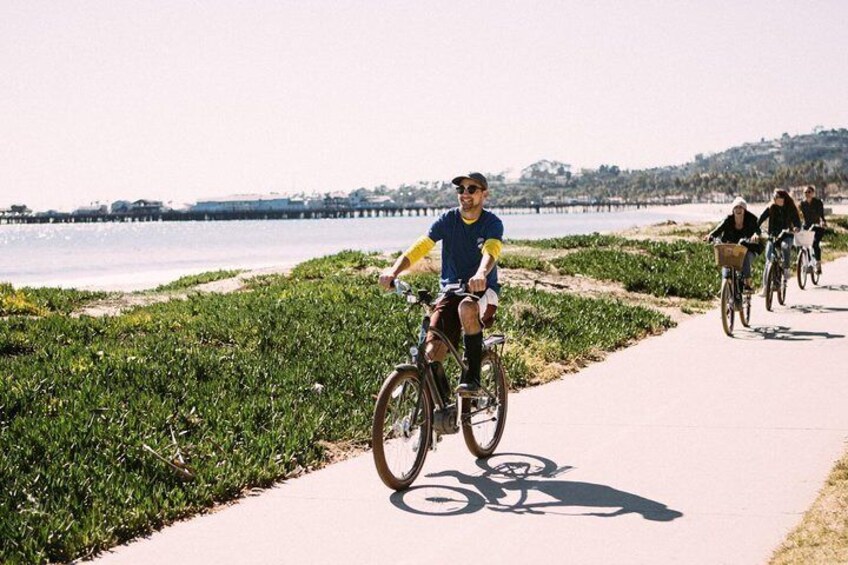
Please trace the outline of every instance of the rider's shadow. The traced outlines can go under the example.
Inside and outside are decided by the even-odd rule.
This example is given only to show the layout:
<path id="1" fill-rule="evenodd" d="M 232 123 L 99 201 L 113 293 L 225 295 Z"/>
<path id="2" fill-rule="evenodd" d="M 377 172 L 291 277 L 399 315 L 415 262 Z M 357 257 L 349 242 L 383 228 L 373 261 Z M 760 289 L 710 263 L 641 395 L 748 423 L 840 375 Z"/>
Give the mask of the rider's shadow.
<path id="1" fill-rule="evenodd" d="M 554 514 L 610 518 L 630 514 L 640 514 L 645 520 L 660 521 L 671 521 L 682 516 L 681 512 L 668 508 L 665 504 L 604 485 L 579 481 L 555 480 L 558 475 L 571 467 L 559 468 L 548 459 L 520 454 L 500 454 L 501 458 L 511 456 L 523 458 L 524 462 L 518 465 L 509 459 L 493 468 L 479 463 L 484 472 L 478 476 L 456 471 L 444 471 L 427 475 L 429 477 L 452 477 L 467 488 L 456 488 L 437 485 L 422 486 L 392 495 L 392 502 L 399 508 L 419 514 L 448 515 L 473 512 L 485 507 L 495 511 L 522 514 Z M 415 489 L 441 489 L 444 497 L 433 497 L 423 500 L 424 504 L 417 505 L 412 502 Z M 542 470 L 527 474 L 515 473 L 516 467 L 526 466 L 527 458 L 543 463 Z M 448 513 L 439 511 L 438 503 L 446 500 L 465 505 Z M 581 511 L 577 509 L 595 509 L 587 511 Z"/>

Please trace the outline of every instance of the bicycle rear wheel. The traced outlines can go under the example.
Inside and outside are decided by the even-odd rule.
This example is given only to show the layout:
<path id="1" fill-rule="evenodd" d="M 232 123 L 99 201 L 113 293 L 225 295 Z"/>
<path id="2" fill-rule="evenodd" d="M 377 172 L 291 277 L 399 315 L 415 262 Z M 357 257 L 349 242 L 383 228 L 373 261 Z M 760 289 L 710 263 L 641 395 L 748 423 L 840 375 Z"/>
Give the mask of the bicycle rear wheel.
<path id="1" fill-rule="evenodd" d="M 477 457 L 487 457 L 493 453 L 502 437 L 506 420 L 508 396 L 508 387 L 505 372 L 496 351 L 484 351 L 481 362 L 481 386 L 485 394 L 477 397 L 461 399 L 461 424 L 464 440 L 469 451 Z"/>
<path id="2" fill-rule="evenodd" d="M 421 471 L 430 444 L 432 425 L 432 407 L 429 395 L 417 371 L 409 369 L 395 371 L 386 378 L 377 399 L 372 428 L 372 448 L 375 465 L 380 478 L 390 489 L 401 490 L 409 487 Z"/>
<path id="3" fill-rule="evenodd" d="M 767 268 L 765 279 L 765 305 L 767 311 L 772 311 L 774 287 L 774 274 L 776 270 L 773 262 L 769 262 Z"/>
<path id="4" fill-rule="evenodd" d="M 797 280 L 799 288 L 803 290 L 805 288 L 808 274 L 809 258 L 806 249 L 803 249 L 799 252 L 796 264 L 796 270 Z"/>

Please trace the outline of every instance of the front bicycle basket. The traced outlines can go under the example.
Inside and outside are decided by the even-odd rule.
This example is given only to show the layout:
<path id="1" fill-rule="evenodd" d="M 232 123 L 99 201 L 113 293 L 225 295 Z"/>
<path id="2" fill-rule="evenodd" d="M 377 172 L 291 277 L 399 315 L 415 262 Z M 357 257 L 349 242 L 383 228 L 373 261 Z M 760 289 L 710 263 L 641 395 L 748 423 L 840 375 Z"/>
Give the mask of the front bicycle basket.
<path id="1" fill-rule="evenodd" d="M 717 265 L 724 267 L 730 267 L 741 271 L 747 250 L 745 246 L 738 244 L 719 244 L 714 246 L 715 260 Z"/>
<path id="2" fill-rule="evenodd" d="M 811 247 L 814 241 L 815 233 L 813 230 L 803 230 L 796 233 L 794 237 L 794 245 L 797 247 Z"/>

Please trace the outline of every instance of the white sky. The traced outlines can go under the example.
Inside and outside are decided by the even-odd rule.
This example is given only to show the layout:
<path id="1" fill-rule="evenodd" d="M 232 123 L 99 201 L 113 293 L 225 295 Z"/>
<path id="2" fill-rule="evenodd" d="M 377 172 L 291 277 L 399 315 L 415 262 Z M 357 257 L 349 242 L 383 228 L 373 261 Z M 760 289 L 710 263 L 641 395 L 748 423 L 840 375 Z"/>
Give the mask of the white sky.
<path id="1" fill-rule="evenodd" d="M 844 1 L 514 1 L 376 1 L 0 0 L 0 207 L 22 202 L 37 210 L 66 209 L 100 200 L 151 198 L 181 202 L 230 193 L 350 190 L 363 186 L 450 178 L 460 172 L 517 170 L 543 157 L 592 168 L 607 162 L 627 169 L 674 164 L 749 141 L 848 125 L 848 3 Z"/>

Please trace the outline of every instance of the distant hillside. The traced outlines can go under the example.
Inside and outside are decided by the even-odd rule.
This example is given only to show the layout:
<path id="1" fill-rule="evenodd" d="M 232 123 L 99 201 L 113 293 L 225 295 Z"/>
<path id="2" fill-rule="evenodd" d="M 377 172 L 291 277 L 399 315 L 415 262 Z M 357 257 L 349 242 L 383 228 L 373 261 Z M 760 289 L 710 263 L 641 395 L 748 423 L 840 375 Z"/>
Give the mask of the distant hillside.
<path id="1" fill-rule="evenodd" d="M 519 181 L 507 182 L 502 174 L 487 174 L 493 189 L 490 204 L 530 204 L 572 200 L 622 198 L 628 200 L 643 200 L 672 197 L 682 200 L 697 201 L 724 200 L 739 194 L 752 201 L 766 201 L 775 187 L 789 187 L 810 184 L 816 185 L 825 197 L 845 194 L 848 189 L 848 128 L 817 131 L 811 134 L 792 136 L 785 134 L 777 139 L 749 143 L 710 155 L 697 154 L 693 161 L 680 165 L 637 170 L 624 170 L 613 164 L 574 172 L 569 164 L 556 161 L 541 160 L 523 169 Z M 433 204 L 452 204 L 456 199 L 447 182 L 428 182 L 402 186 L 394 190 L 383 187 L 369 190 L 359 189 L 358 193 L 388 195 L 399 204 L 418 202 Z"/>

